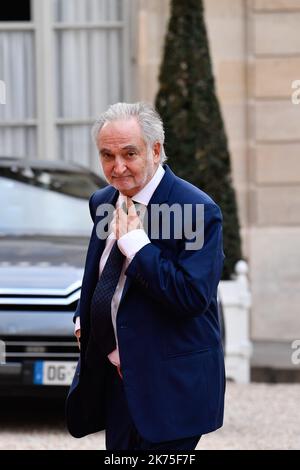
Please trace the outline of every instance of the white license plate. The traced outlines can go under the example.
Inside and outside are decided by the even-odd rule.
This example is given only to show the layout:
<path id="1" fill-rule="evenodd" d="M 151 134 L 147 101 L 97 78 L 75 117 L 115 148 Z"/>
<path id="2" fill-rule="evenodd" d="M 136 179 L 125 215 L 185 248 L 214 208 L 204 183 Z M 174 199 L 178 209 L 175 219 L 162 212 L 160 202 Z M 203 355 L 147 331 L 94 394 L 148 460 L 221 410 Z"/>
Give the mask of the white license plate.
<path id="1" fill-rule="evenodd" d="M 34 384 L 39 385 L 70 385 L 72 381 L 76 368 L 77 362 L 73 361 L 64 362 L 60 361 L 36 361 L 34 367 Z"/>

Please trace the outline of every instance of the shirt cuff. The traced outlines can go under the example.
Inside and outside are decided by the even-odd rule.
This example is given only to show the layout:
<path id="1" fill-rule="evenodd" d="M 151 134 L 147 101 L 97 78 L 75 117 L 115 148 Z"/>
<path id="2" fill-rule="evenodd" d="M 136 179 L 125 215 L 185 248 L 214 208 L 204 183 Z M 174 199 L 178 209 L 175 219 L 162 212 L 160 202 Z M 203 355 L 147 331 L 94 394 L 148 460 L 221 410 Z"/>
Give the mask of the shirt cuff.
<path id="1" fill-rule="evenodd" d="M 118 349 L 116 349 L 113 351 L 107 356 L 109 360 L 112 364 L 116 366 L 120 366 L 120 358 Z"/>
<path id="2" fill-rule="evenodd" d="M 80 318 L 78 315 L 76 318 L 74 330 L 74 333 L 76 333 L 76 331 L 80 329 Z"/>
<path id="3" fill-rule="evenodd" d="M 119 238 L 118 242 L 118 246 L 120 250 L 127 258 L 132 259 L 138 251 L 151 242 L 147 235 L 143 229 L 136 229 L 131 231 Z"/>

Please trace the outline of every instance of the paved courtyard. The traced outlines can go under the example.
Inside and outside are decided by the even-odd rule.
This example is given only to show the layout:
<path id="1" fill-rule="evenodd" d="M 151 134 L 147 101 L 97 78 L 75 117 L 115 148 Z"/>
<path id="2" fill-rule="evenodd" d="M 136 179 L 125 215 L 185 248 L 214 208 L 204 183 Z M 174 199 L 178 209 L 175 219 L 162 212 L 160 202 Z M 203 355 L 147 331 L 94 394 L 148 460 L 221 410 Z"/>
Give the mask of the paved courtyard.
<path id="1" fill-rule="evenodd" d="M 245 385 L 228 383 L 226 397 L 225 420 L 223 428 L 213 433 L 203 436 L 197 449 L 300 449 L 300 384 L 255 384 Z M 31 400 L 23 401 L 10 398 L 6 400 L 1 399 L 0 420 L 0 449 L 104 449 L 104 433 L 99 433 L 80 439 L 75 439 L 70 436 L 65 429 L 63 414 L 63 402 L 56 402 Z"/>

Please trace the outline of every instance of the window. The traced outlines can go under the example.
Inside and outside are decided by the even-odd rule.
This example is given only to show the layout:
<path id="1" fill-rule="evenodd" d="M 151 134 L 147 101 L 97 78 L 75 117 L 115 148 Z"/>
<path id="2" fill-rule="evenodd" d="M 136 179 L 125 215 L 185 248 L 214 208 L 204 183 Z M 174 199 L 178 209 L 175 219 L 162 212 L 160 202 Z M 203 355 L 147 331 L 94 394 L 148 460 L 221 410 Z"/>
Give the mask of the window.
<path id="1" fill-rule="evenodd" d="M 31 21 L 31 9 L 30 0 L 22 0 L 21 2 L 18 0 L 10 0 L 8 1 L 1 2 L 0 13 L 0 21 L 9 21 L 13 22 L 20 21 Z"/>
<path id="2" fill-rule="evenodd" d="M 127 56 L 124 52 L 125 9 L 126 2 L 118 0 L 64 0 L 54 0 L 53 8 L 55 39 L 54 62 L 56 82 L 56 102 L 55 110 L 57 147 L 60 159 L 80 163 L 85 162 L 88 167 L 93 168 L 93 162 L 97 163 L 98 159 L 90 134 L 91 125 L 96 117 L 112 103 L 125 100 L 126 96 L 125 86 L 126 82 L 124 71 Z"/>
<path id="3" fill-rule="evenodd" d="M 6 83 L 6 104 L 0 106 L 0 155 L 76 162 L 98 171 L 98 162 L 97 153 L 90 135 L 91 126 L 97 116 L 111 103 L 130 100 L 130 84 L 129 5 L 129 0 L 30 0 L 18 1 L 10 0 L 0 7 L 0 79 Z"/>
<path id="4" fill-rule="evenodd" d="M 33 15 L 33 0 L 9 0 L 1 2 L 0 9 L 0 78 L 5 83 L 6 97 L 5 104 L 0 106 L 0 155 L 21 156 L 31 155 L 36 157 L 37 153 L 36 110 L 36 72 L 35 49 Z"/>

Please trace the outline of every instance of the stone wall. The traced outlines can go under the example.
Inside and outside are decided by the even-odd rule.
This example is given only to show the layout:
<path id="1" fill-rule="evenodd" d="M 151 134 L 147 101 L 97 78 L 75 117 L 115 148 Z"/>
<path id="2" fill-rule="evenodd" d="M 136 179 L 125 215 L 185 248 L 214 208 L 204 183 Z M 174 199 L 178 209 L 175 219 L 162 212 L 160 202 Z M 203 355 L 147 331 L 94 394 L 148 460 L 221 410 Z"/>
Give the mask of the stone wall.
<path id="1" fill-rule="evenodd" d="M 300 317 L 299 313 L 300 297 L 300 146 L 300 107 L 291 103 L 292 81 L 300 78 L 300 2 L 295 0 L 255 0 L 248 2 L 248 26 L 249 30 L 248 55 L 250 84 L 249 89 L 249 108 L 250 122 L 249 129 L 250 197 L 249 201 L 251 217 L 249 221 L 251 231 L 249 252 L 253 298 L 252 331 L 253 339 L 285 340 L 288 342 L 300 334 Z"/>
<path id="2" fill-rule="evenodd" d="M 300 78 L 300 0 L 205 0 L 206 21 L 217 88 L 228 137 L 232 161 L 233 179 L 237 194 L 240 219 L 242 227 L 243 251 L 249 263 L 252 297 L 253 303 L 250 328 L 252 341 L 283 341 L 289 349 L 291 341 L 300 335 L 300 281 L 300 107 L 291 103 L 292 81 Z M 138 98 L 153 101 L 157 88 L 157 79 L 169 9 L 169 0 L 134 0 L 136 4 L 138 46 L 136 57 L 138 88 Z"/>

